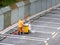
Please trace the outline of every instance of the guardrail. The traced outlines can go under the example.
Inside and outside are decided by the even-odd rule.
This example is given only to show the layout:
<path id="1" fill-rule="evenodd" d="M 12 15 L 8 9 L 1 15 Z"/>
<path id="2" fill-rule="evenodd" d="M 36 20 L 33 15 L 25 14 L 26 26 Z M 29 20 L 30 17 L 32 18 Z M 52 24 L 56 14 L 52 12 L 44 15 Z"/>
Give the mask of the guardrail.
<path id="1" fill-rule="evenodd" d="M 31 16 L 32 16 L 28 20 L 31 18 L 36 16 L 35 15 L 38 15 L 42 14 L 42 11 L 44 12 L 47 11 L 47 13 L 51 8 L 50 7 L 54 6 L 60 3 L 60 0 L 28 0 L 30 1 L 26 1 L 26 3 L 22 1 L 23 2 L 19 2 L 15 4 L 15 8 L 13 9 L 9 6 L 5 7 L 0 9 L 0 30 L 2 30 L 13 24 L 17 22 L 18 19 L 24 19 L 24 17 L 28 15 L 29 16 Z M 34 15 L 35 16 L 33 16 L 31 15 Z M 48 9 L 49 7 L 50 9 Z M 39 13 L 40 11 L 41 13 Z M 49 10 L 46 10 L 47 9 Z M 43 11 L 44 10 L 46 11 Z M 39 14 L 37 14 L 37 13 L 38 13 Z"/>

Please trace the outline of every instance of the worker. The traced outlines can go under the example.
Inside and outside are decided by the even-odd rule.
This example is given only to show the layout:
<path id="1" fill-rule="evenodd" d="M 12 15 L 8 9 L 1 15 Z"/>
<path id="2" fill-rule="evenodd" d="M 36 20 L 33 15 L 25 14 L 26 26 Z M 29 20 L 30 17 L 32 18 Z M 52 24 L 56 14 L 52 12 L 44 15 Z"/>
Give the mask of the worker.
<path id="1" fill-rule="evenodd" d="M 22 31 L 23 25 L 23 21 L 19 19 L 18 22 L 18 35 L 23 34 L 23 29 Z"/>

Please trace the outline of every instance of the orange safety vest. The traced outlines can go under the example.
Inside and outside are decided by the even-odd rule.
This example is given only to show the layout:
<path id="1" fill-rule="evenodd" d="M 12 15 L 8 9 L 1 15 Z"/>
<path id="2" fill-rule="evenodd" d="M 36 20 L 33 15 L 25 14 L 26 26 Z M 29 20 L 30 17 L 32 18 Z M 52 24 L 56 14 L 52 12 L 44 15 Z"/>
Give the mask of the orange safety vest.
<path id="1" fill-rule="evenodd" d="M 23 27 L 23 21 L 22 20 L 18 20 L 18 27 Z"/>
<path id="2" fill-rule="evenodd" d="M 23 32 L 22 27 L 18 27 L 18 32 Z"/>
<path id="3" fill-rule="evenodd" d="M 22 20 L 18 20 L 18 32 L 22 32 L 23 22 Z"/>

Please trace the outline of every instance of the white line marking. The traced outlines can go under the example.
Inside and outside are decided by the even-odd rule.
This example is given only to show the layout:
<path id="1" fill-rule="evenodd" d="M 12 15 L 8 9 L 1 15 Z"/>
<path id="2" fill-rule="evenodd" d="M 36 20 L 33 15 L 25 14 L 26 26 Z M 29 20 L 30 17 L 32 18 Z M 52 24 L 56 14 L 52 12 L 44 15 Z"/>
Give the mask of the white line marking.
<path id="1" fill-rule="evenodd" d="M 60 23 L 53 22 L 41 21 L 33 21 L 36 22 L 42 22 L 49 23 L 56 24 L 60 24 Z"/>
<path id="2" fill-rule="evenodd" d="M 51 19 L 54 20 L 52 19 L 56 20 L 60 20 L 59 18 L 55 18 L 47 17 L 40 17 L 42 18 L 47 19 Z"/>
<path id="3" fill-rule="evenodd" d="M 37 27 L 45 27 L 55 29 L 57 29 L 57 27 L 48 26 L 44 25 L 43 26 L 41 25 L 36 25 L 32 24 L 32 26 Z"/>
<path id="4" fill-rule="evenodd" d="M 44 41 L 45 45 L 48 45 L 48 42 L 46 41 Z"/>
<path id="5" fill-rule="evenodd" d="M 60 27 L 58 27 L 57 30 L 60 30 Z"/>
<path id="6" fill-rule="evenodd" d="M 44 44 L 47 45 L 48 45 L 48 43 Z"/>
<path id="7" fill-rule="evenodd" d="M 48 41 L 50 38 L 47 38 Z"/>
<path id="8" fill-rule="evenodd" d="M 57 32 L 53 32 L 52 35 L 53 35 Z"/>
<path id="9" fill-rule="evenodd" d="M 39 33 L 51 34 L 52 36 L 52 33 L 54 34 L 54 32 L 51 32 L 39 31 L 35 30 L 31 30 L 32 33 L 38 32 Z"/>
<path id="10" fill-rule="evenodd" d="M 15 44 L 10 44 L 4 43 L 0 43 L 2 45 L 13 45 Z"/>
<path id="11" fill-rule="evenodd" d="M 28 40 L 39 41 L 45 41 L 49 38 L 43 38 L 31 37 L 24 36 L 20 37 L 15 37 L 7 36 L 8 38 L 12 38 L 21 39 Z"/>
<path id="12" fill-rule="evenodd" d="M 56 37 L 58 33 L 55 34 L 55 36 L 54 34 L 52 38 L 55 38 Z"/>

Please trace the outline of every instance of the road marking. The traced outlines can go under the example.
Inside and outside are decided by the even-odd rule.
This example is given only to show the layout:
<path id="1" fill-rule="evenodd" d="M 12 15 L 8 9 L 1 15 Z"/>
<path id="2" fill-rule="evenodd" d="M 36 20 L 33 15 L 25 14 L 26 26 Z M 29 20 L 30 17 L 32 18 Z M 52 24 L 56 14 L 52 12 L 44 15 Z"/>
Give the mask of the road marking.
<path id="1" fill-rule="evenodd" d="M 45 27 L 55 29 L 57 29 L 57 27 L 48 26 L 44 25 L 43 26 L 41 25 L 36 25 L 32 24 L 31 26 L 38 27 Z"/>
<path id="2" fill-rule="evenodd" d="M 54 38 L 59 34 L 57 32 L 56 34 L 51 37 Z"/>
<path id="3" fill-rule="evenodd" d="M 57 32 L 53 32 L 52 35 L 53 35 Z"/>
<path id="4" fill-rule="evenodd" d="M 44 41 L 45 45 L 48 45 L 48 42 L 46 41 Z"/>
<path id="5" fill-rule="evenodd" d="M 60 27 L 56 28 L 59 30 L 60 30 Z"/>
<path id="6" fill-rule="evenodd" d="M 47 42 L 49 39 L 51 38 L 47 38 Z"/>
<path id="7" fill-rule="evenodd" d="M 40 17 L 46 19 L 51 19 L 60 20 L 59 18 L 55 18 L 47 17 Z"/>
<path id="8" fill-rule="evenodd" d="M 43 31 L 31 30 L 32 33 L 36 33 L 36 32 L 41 33 L 50 34 L 52 35 L 56 32 L 47 32 Z"/>
<path id="9" fill-rule="evenodd" d="M 0 43 L 0 45 L 13 45 L 15 44 L 10 44 L 4 43 Z"/>
<path id="10" fill-rule="evenodd" d="M 47 45 L 48 45 L 48 43 L 44 44 Z"/>
<path id="11" fill-rule="evenodd" d="M 20 39 L 28 40 L 39 41 L 46 41 L 48 39 L 50 38 L 43 38 L 33 37 L 25 36 L 15 37 L 11 36 L 13 37 L 10 36 L 6 36 L 9 38 L 13 38 Z"/>
<path id="12" fill-rule="evenodd" d="M 41 21 L 33 21 L 36 22 L 40 22 L 49 23 L 56 24 L 60 24 L 60 23 L 53 22 Z"/>

